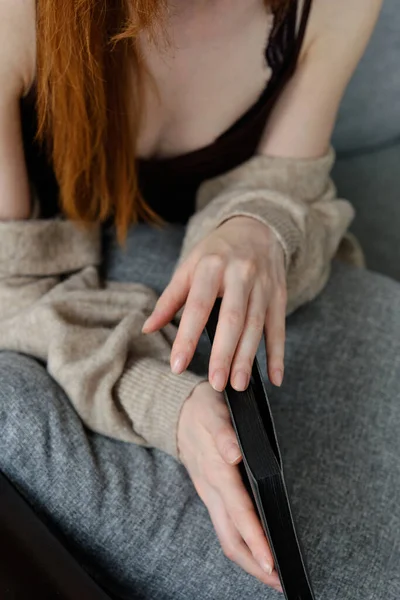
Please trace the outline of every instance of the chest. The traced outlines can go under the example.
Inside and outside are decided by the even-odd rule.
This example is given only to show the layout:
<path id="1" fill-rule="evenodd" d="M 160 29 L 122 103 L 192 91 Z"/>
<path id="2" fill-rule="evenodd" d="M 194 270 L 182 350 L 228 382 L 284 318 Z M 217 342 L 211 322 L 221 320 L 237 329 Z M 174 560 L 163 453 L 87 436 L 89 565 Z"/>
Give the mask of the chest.
<path id="1" fill-rule="evenodd" d="M 164 24 L 164 31 L 157 36 L 157 42 L 152 41 L 148 36 L 142 35 L 139 42 L 145 66 L 143 82 L 143 112 L 138 143 L 138 155 L 145 158 L 156 157 L 167 157 L 186 153 L 211 143 L 246 111 L 257 99 L 265 87 L 270 74 L 265 58 L 265 48 L 268 41 L 272 18 L 266 9 L 263 0 L 214 0 L 185 2 L 178 0 L 170 8 Z"/>

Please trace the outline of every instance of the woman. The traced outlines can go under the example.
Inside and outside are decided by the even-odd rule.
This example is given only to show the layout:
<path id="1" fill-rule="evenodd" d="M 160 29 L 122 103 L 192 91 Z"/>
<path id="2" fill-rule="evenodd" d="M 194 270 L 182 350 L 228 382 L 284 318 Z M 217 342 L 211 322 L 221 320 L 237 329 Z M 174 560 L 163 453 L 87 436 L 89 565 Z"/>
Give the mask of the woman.
<path id="1" fill-rule="evenodd" d="M 262 529 L 238 474 L 240 455 L 221 392 L 229 379 L 236 389 L 244 389 L 264 330 L 269 381 L 280 387 L 284 374 L 285 315 L 318 296 L 328 280 L 330 262 L 340 248 L 350 262 L 361 264 L 360 251 L 345 234 L 354 213 L 347 202 L 338 200 L 328 175 L 334 158 L 328 146 L 340 98 L 372 32 L 381 1 L 273 1 L 113 2 L 0 1 L 1 36 L 5 46 L 1 57 L 0 150 L 0 325 L 1 469 L 67 540 L 74 552 L 105 587 L 121 598 L 274 598 L 280 585 Z M 285 387 L 271 395 L 294 507 L 318 598 L 399 598 L 398 533 L 400 489 L 397 464 L 400 378 L 398 368 L 400 291 L 397 284 L 342 264 L 335 267 L 329 284 L 317 301 L 293 315 L 288 321 Z M 202 342 L 188 370 L 215 297 L 224 297 L 207 373 Z M 52 167 L 34 140 L 37 125 Z M 171 224 L 157 230 L 148 224 L 159 216 Z M 107 222 L 101 256 L 98 225 Z M 97 275 L 101 261 L 105 284 Z"/>

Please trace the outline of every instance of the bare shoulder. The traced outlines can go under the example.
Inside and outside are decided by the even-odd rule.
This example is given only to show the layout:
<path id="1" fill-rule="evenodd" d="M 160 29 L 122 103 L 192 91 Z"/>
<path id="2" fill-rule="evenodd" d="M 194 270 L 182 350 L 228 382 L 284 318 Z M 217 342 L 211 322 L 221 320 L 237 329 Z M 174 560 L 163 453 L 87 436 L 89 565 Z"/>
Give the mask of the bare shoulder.
<path id="1" fill-rule="evenodd" d="M 0 38 L 1 42 L 0 61 L 0 87 L 3 92 L 9 90 L 22 96 L 29 90 L 35 78 L 36 60 L 36 5 L 35 0 L 0 0 Z"/>
<path id="2" fill-rule="evenodd" d="M 370 38 L 384 0 L 313 0 L 311 11 L 305 38 L 294 75 L 284 91 L 274 110 L 263 136 L 260 151 L 269 155 L 308 158 L 320 156 L 327 151 L 339 106 L 347 85 L 363 54 Z"/>
<path id="3" fill-rule="evenodd" d="M 363 53 L 372 33 L 384 0 L 313 0 L 303 52 L 305 55 L 312 50 L 317 53 L 320 48 L 327 57 L 338 58 L 347 56 L 350 69 L 353 62 L 357 63 Z"/>

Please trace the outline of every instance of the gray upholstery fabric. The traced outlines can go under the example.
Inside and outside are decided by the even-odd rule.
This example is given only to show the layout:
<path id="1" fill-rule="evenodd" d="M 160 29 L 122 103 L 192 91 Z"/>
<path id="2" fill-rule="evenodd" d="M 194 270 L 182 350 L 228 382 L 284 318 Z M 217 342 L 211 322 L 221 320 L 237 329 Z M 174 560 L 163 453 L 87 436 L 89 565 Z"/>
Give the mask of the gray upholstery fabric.
<path id="1" fill-rule="evenodd" d="M 317 300 L 288 318 L 285 382 L 281 390 L 269 391 L 283 456 L 288 487 L 318 600 L 396 600 L 400 599 L 400 441 L 400 404 L 397 397 L 400 385 L 400 283 L 365 270 L 335 265 L 329 285 Z M 122 600 L 282 600 L 282 595 L 268 588 L 225 558 L 205 507 L 182 465 L 161 451 L 115 441 L 86 431 L 69 401 L 42 366 L 29 357 L 0 352 L 0 468 L 48 522 L 67 539 L 74 554 L 100 582 Z M 139 281 L 154 288 L 159 293 L 169 281 L 184 232 L 178 229 L 157 232 L 144 226 L 131 230 L 125 254 L 114 244 L 106 244 L 107 277 L 120 281 Z M 208 363 L 208 350 L 202 344 L 198 351 L 197 368 Z M 265 373 L 265 352 L 261 345 L 258 357 Z"/>
<path id="2" fill-rule="evenodd" d="M 400 0 L 386 0 L 377 26 L 365 55 L 350 84 L 341 106 L 334 135 L 334 145 L 338 153 L 338 160 L 333 175 L 341 196 L 351 201 L 356 208 L 357 216 L 352 228 L 360 240 L 366 255 L 368 267 L 400 280 L 400 70 L 399 66 L 400 48 Z"/>
<path id="3" fill-rule="evenodd" d="M 357 212 L 352 228 L 362 245 L 366 256 L 368 268 L 400 280 L 400 144 L 381 150 L 338 160 L 334 172 L 334 178 L 342 197 L 350 200 L 355 207 Z"/>
<path id="4" fill-rule="evenodd" d="M 396 139 L 400 141 L 400 70 L 399 66 L 400 48 L 400 5 L 399 0 L 385 0 L 380 18 L 366 52 L 348 88 L 340 110 L 334 137 L 334 145 L 341 154 L 345 153 L 363 151 L 368 148 L 394 143 Z"/>

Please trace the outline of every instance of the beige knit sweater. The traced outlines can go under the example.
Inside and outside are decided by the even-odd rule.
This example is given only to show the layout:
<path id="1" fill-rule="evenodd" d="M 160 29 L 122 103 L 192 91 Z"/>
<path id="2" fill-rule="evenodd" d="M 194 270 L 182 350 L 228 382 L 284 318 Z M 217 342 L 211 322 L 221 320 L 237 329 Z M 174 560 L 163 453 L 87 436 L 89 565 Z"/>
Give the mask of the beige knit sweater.
<path id="1" fill-rule="evenodd" d="M 84 231 L 65 219 L 0 222 L 0 348 L 25 353 L 46 362 L 48 371 L 64 390 L 87 426 L 97 432 L 122 440 L 160 449 L 178 458 L 176 440 L 177 426 L 182 405 L 196 385 L 204 379 L 188 371 L 179 376 L 171 374 L 169 364 L 170 349 L 177 329 L 172 323 L 159 332 L 148 335 L 141 334 L 142 326 L 158 299 L 152 290 L 140 284 L 122 284 L 101 281 L 97 272 L 101 260 L 99 227 Z M 246 215 L 258 219 L 273 229 L 282 245 L 286 256 L 288 291 L 288 312 L 317 296 L 327 280 L 331 261 L 353 217 L 353 211 L 348 202 L 336 199 L 335 189 L 329 176 L 334 157 L 332 151 L 319 160 L 278 159 L 258 156 L 223 176 L 204 183 L 198 194 L 196 214 L 189 221 L 178 265 L 186 257 L 195 244 L 223 222 L 236 215 Z M 354 240 L 349 245 L 347 237 L 346 258 L 356 264 L 362 264 L 362 254 Z"/>

